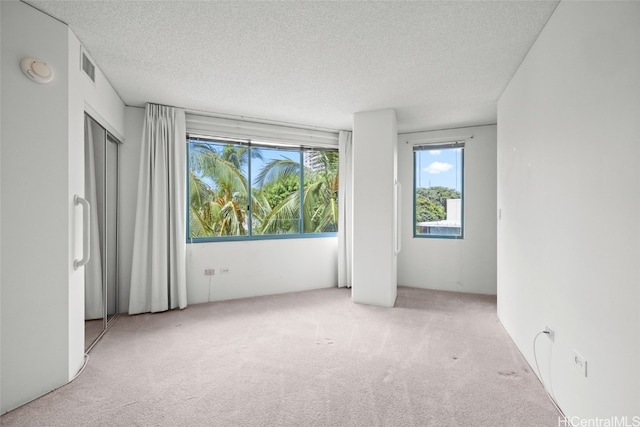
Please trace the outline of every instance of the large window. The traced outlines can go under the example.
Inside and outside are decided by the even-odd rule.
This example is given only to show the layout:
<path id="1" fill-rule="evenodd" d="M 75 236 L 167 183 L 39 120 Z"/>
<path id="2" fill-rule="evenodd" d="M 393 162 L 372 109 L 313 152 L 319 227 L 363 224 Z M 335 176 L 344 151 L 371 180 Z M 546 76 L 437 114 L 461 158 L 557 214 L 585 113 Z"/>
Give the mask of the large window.
<path id="1" fill-rule="evenodd" d="M 258 144 L 246 141 L 238 141 L 188 138 L 188 216 L 188 241 L 205 241 L 320 236 L 337 231 L 338 151 L 334 150 Z"/>
<path id="2" fill-rule="evenodd" d="M 452 143 L 414 147 L 414 236 L 419 237 L 463 238 L 463 178 L 464 142 Z"/>

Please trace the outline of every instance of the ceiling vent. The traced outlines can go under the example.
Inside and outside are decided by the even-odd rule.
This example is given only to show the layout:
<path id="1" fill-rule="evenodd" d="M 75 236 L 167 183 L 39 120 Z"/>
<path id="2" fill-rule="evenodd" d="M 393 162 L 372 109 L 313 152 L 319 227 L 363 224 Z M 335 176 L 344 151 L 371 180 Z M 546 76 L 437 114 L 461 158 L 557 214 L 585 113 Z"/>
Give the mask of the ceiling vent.
<path id="1" fill-rule="evenodd" d="M 91 80 L 91 81 L 95 83 L 95 64 L 89 58 L 84 50 L 82 50 L 81 55 L 81 67 L 84 72 Z"/>

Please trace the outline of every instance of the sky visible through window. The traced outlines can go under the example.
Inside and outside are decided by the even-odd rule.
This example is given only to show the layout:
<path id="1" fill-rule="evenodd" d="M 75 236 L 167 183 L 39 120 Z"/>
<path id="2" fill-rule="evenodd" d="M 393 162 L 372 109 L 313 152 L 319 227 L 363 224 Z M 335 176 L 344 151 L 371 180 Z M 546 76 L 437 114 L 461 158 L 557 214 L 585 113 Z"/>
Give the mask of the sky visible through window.
<path id="1" fill-rule="evenodd" d="M 256 178 L 259 172 L 269 163 L 274 160 L 281 160 L 286 159 L 298 163 L 300 162 L 300 154 L 299 149 L 288 150 L 286 149 L 276 149 L 269 147 L 254 147 L 253 150 L 260 150 L 263 159 L 257 158 L 252 158 L 252 181 L 254 188 L 257 184 Z M 242 172 L 247 173 L 247 167 L 244 167 Z"/>
<path id="2" fill-rule="evenodd" d="M 416 188 L 423 188 L 439 186 L 450 188 L 461 192 L 461 186 L 462 182 L 460 175 L 461 170 L 460 159 L 460 153 L 462 149 L 444 149 L 440 150 L 431 150 L 417 151 L 416 168 L 420 173 L 416 176 Z"/>
<path id="3" fill-rule="evenodd" d="M 273 160 L 288 159 L 298 163 L 300 159 L 299 151 L 296 149 L 292 151 L 284 149 L 274 149 L 266 147 L 253 147 L 254 150 L 259 149 L 262 154 L 262 159 L 258 158 L 251 158 L 252 166 L 253 180 L 253 186 L 256 186 L 256 177 L 258 172 L 263 169 L 264 166 Z M 203 176 L 202 178 L 205 183 L 216 188 L 216 184 L 212 181 L 210 177 Z M 248 174 L 248 164 L 243 164 L 240 169 L 246 178 Z M 225 143 L 217 143 L 215 147 L 222 147 Z"/>

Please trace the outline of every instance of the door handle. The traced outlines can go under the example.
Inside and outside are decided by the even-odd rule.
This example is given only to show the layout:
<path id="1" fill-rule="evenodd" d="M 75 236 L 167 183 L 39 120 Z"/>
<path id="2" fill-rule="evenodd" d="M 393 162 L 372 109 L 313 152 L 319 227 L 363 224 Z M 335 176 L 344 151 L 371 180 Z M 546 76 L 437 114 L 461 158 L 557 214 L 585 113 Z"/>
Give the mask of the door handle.
<path id="1" fill-rule="evenodd" d="M 74 205 L 81 205 L 83 209 L 83 258 L 79 260 L 74 260 L 73 265 L 75 270 L 83 266 L 88 263 L 90 256 L 90 223 L 91 219 L 90 210 L 90 205 L 88 201 L 78 195 L 74 195 Z"/>
<path id="2" fill-rule="evenodd" d="M 401 222 L 401 195 L 402 187 L 400 183 L 396 179 L 395 186 L 395 215 L 396 215 L 394 227 L 395 235 L 395 253 L 397 256 L 401 251 L 402 243 L 402 239 L 401 235 L 402 231 Z"/>

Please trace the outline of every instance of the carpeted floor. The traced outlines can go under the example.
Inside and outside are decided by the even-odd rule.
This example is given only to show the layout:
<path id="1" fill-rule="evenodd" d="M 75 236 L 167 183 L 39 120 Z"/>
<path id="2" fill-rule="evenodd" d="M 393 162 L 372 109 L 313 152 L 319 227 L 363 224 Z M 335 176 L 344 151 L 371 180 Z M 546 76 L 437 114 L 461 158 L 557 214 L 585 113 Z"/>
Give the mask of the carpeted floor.
<path id="1" fill-rule="evenodd" d="M 395 309 L 352 304 L 349 290 L 335 288 L 190 306 L 182 311 L 121 317 L 91 352 L 87 368 L 74 382 L 1 417 L 0 424 L 6 426 L 558 426 L 558 415 L 542 387 L 495 317 L 495 297 L 400 287 Z"/>

